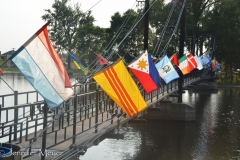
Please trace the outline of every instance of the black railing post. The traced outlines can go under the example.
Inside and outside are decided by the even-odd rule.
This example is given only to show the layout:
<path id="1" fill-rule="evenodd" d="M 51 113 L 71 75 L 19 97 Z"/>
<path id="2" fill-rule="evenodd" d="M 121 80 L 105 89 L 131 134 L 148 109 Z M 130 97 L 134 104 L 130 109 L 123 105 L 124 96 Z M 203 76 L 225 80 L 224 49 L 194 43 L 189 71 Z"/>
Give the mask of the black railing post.
<path id="1" fill-rule="evenodd" d="M 2 107 L 0 103 L 0 105 L 0 125 L 1 123 L 1 109 Z"/>
<path id="2" fill-rule="evenodd" d="M 149 0 L 145 0 L 145 14 L 146 12 L 144 19 L 144 50 L 148 50 L 148 37 L 149 23 Z"/>
<path id="3" fill-rule="evenodd" d="M 23 126 L 23 122 L 21 122 L 20 127 L 20 136 L 19 143 L 22 143 L 22 132 Z"/>
<path id="4" fill-rule="evenodd" d="M 153 92 L 151 92 L 151 103 L 153 100 Z"/>
<path id="5" fill-rule="evenodd" d="M 44 104 L 43 111 L 44 109 L 43 113 L 44 111 L 43 126 L 43 130 L 44 130 L 42 138 L 42 143 L 41 156 L 41 160 L 45 160 L 45 153 L 46 145 L 47 131 L 46 129 L 47 125 L 47 118 L 48 108 L 46 102 L 44 102 Z"/>
<path id="6" fill-rule="evenodd" d="M 73 135 L 72 144 L 74 144 L 76 139 L 76 124 L 77 114 L 76 116 L 77 112 L 77 96 L 75 96 L 74 99 L 74 105 L 73 103 L 74 107 L 73 120 Z"/>
<path id="7" fill-rule="evenodd" d="M 14 110 L 14 123 L 17 124 L 18 124 L 18 108 L 17 106 Z M 18 91 L 14 91 L 14 104 L 15 106 L 18 105 Z M 18 140 L 17 139 L 17 125 L 14 125 L 14 141 Z"/>
<path id="8" fill-rule="evenodd" d="M 98 131 L 98 114 L 99 106 L 98 108 L 99 104 L 98 105 L 99 101 L 99 91 L 100 90 L 96 89 L 96 104 L 95 108 L 96 106 L 96 111 L 95 124 L 95 133 L 99 132 Z"/>
<path id="9" fill-rule="evenodd" d="M 186 10 L 185 6 L 184 7 L 183 12 L 181 16 L 181 21 L 180 36 L 179 52 L 179 57 L 182 57 L 183 55 L 184 49 L 185 33 L 185 11 L 186 13 L 185 9 Z M 183 74 L 180 73 L 179 75 L 180 77 L 178 81 L 178 95 L 179 93 L 178 99 L 178 103 L 182 103 L 182 99 L 183 85 Z M 185 4 L 184 5 L 184 1 L 182 1 L 183 3 L 184 6 Z M 180 70 L 179 72 L 181 72 Z"/>
<path id="10" fill-rule="evenodd" d="M 167 93 L 169 93 L 169 85 L 167 84 L 166 83 Z"/>
<path id="11" fill-rule="evenodd" d="M 10 127 L 9 139 L 9 143 L 11 143 L 12 131 L 12 124 Z"/>

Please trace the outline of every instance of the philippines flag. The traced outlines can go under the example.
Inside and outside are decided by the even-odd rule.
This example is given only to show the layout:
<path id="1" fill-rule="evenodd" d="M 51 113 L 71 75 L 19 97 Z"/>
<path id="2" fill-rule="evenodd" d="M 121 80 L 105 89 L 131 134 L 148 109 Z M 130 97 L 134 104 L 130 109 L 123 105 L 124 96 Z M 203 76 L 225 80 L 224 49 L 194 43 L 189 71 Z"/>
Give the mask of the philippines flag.
<path id="1" fill-rule="evenodd" d="M 133 73 L 141 84 L 146 92 L 148 94 L 160 87 L 160 77 L 156 67 L 153 61 L 152 60 L 151 56 L 146 50 L 146 52 L 142 54 L 134 61 L 128 65 L 128 67 Z"/>
<path id="2" fill-rule="evenodd" d="M 61 60 L 58 54 L 55 50 L 48 36 L 48 32 L 47 28 L 49 21 L 38 31 L 10 57 L 10 58 L 19 69 L 25 77 L 36 90 L 44 99 L 50 109 L 54 109 L 60 106 L 63 102 L 67 100 L 73 95 L 73 91 L 72 86 L 67 73 Z"/>

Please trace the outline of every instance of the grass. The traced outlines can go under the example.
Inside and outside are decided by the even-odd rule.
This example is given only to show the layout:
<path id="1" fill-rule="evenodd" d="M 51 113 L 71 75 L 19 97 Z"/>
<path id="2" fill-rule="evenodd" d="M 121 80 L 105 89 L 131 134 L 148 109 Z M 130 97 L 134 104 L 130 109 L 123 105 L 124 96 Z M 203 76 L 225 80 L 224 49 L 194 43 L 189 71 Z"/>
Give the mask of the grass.
<path id="1" fill-rule="evenodd" d="M 70 75 L 79 76 L 83 75 L 83 72 L 81 70 L 77 69 L 67 69 L 67 71 Z M 2 67 L 1 69 L 2 69 L 4 73 L 5 71 L 12 72 L 20 72 L 18 68 L 16 67 L 8 67 L 10 68 L 6 67 Z"/>
<path id="2" fill-rule="evenodd" d="M 240 85 L 240 73 L 232 73 L 232 74 L 231 76 L 230 72 L 222 71 L 218 79 L 216 79 L 216 82 L 219 84 L 229 84 L 236 85 Z"/>

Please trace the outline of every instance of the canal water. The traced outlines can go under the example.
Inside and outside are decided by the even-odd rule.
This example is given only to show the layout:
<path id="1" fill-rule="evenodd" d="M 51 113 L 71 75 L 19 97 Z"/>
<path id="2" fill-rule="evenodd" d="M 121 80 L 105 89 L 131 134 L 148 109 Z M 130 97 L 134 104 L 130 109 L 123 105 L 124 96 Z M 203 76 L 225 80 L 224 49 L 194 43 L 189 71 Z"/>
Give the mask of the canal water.
<path id="1" fill-rule="evenodd" d="M 84 155 L 79 157 L 82 160 L 239 160 L 240 158 L 240 89 L 237 85 L 233 87 L 223 88 L 216 90 L 195 91 L 189 90 L 183 94 L 183 102 L 192 105 L 196 110 L 196 121 L 192 122 L 160 121 L 152 121 L 148 120 L 147 123 L 141 124 L 129 124 L 128 127 L 124 127 L 119 130 L 120 133 L 124 134 L 124 140 L 104 139 L 99 145 L 90 147 Z M 23 91 L 29 91 L 34 90 L 29 84 L 23 76 L 16 74 L 12 75 L 8 75 L 2 76 L 14 90 Z M 4 94 L 13 93 L 4 82 L 0 79 L 0 95 Z M 172 100 L 177 101 L 174 97 Z"/>

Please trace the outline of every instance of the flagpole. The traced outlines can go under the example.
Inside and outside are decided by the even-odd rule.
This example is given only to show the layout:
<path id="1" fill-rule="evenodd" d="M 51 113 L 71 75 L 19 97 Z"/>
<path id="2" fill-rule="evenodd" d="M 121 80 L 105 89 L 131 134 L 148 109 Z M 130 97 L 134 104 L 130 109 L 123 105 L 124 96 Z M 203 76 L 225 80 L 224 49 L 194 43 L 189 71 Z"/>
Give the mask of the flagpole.
<path id="1" fill-rule="evenodd" d="M 50 21 L 49 21 L 41 27 L 31 38 L 28 38 L 30 39 L 26 41 L 23 45 L 26 45 L 34 36 L 35 38 L 35 35 L 42 31 L 44 28 L 50 24 Z M 23 48 L 21 47 L 16 51 L 6 60 L 0 65 L 0 68 L 4 65 L 10 60 L 16 56 L 16 55 L 19 51 L 20 50 Z"/>
<path id="2" fill-rule="evenodd" d="M 9 58 L 3 62 L 0 66 L 0 68 L 4 65 L 9 61 L 11 57 Z"/>
<path id="3" fill-rule="evenodd" d="M 0 77 L 10 89 L 14 92 L 13 88 L 11 88 L 7 82 L 0 76 Z"/>

